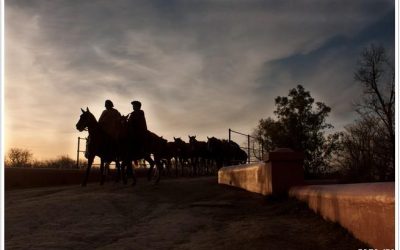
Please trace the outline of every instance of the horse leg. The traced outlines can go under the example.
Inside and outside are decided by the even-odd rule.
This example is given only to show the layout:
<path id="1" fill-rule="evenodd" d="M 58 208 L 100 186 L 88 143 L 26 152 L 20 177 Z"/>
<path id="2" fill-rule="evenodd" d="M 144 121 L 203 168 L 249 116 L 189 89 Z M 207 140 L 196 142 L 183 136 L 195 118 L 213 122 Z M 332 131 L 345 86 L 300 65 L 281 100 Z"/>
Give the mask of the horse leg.
<path id="1" fill-rule="evenodd" d="M 194 160 L 193 171 L 193 175 L 196 176 L 198 175 L 199 162 L 198 157 L 195 157 Z"/>
<path id="2" fill-rule="evenodd" d="M 158 172 L 159 172 L 157 176 L 156 177 L 155 184 L 158 184 L 160 180 L 162 171 L 164 171 L 163 164 L 162 165 L 161 161 L 157 160 L 159 161 L 156 161 L 156 167 L 158 168 Z"/>
<path id="3" fill-rule="evenodd" d="M 132 162 L 129 163 L 129 168 L 131 169 L 132 179 L 133 179 L 132 186 L 135 186 L 137 182 L 137 181 L 134 168 L 132 164 Z M 128 165 L 127 166 L 128 168 Z"/>
<path id="4" fill-rule="evenodd" d="M 171 172 L 171 159 L 168 159 L 166 163 L 167 165 L 167 176 L 171 176 L 172 175 Z"/>
<path id="5" fill-rule="evenodd" d="M 159 182 L 162 169 L 162 167 L 160 163 L 160 158 L 159 160 L 156 156 L 155 160 L 152 160 L 151 157 L 146 157 L 145 159 L 149 162 L 150 166 L 150 168 L 147 175 L 149 181 L 154 177 L 153 174 L 156 175 L 156 179 L 154 180 L 154 184 L 156 184 Z M 156 168 L 157 172 L 153 173 L 154 169 L 154 166 L 156 166 Z"/>
<path id="6" fill-rule="evenodd" d="M 174 158 L 174 162 L 175 168 L 176 176 L 177 178 L 179 174 L 178 171 L 178 157 L 175 156 Z"/>
<path id="7" fill-rule="evenodd" d="M 121 161 L 123 162 L 118 163 L 119 167 L 119 171 L 118 178 L 121 179 L 122 179 L 123 184 L 127 184 L 127 180 L 125 168 L 125 161 Z"/>
<path id="8" fill-rule="evenodd" d="M 200 156 L 198 159 L 199 164 L 198 162 L 198 167 L 197 171 L 199 176 L 202 175 L 203 175 L 203 169 L 204 167 L 203 160 Z"/>
<path id="9" fill-rule="evenodd" d="M 168 169 L 167 160 L 163 160 L 162 162 L 162 166 L 161 164 L 163 171 L 163 176 L 168 176 L 168 171 L 169 173 Z"/>
<path id="10" fill-rule="evenodd" d="M 121 169 L 121 165 L 119 160 L 115 160 L 116 168 L 115 181 L 116 183 L 120 181 L 122 172 Z"/>
<path id="11" fill-rule="evenodd" d="M 125 160 L 123 160 L 120 165 L 121 170 L 120 173 L 120 177 L 122 178 L 123 184 L 127 185 L 127 177 L 128 167 L 129 161 Z"/>
<path id="12" fill-rule="evenodd" d="M 179 161 L 180 162 L 181 170 L 181 176 L 184 176 L 184 161 L 181 157 Z"/>
<path id="13" fill-rule="evenodd" d="M 156 171 L 154 174 L 156 179 L 154 180 L 154 184 L 158 184 L 160 180 L 162 172 L 163 172 L 163 167 L 161 159 L 160 159 L 156 156 L 153 163 L 153 171 L 150 172 L 153 174 L 154 168 L 154 163 L 156 168 L 157 172 L 158 170 L 158 175 Z M 153 178 L 154 176 L 152 175 L 151 177 Z"/>
<path id="14" fill-rule="evenodd" d="M 152 176 L 151 176 L 154 166 L 154 161 L 149 157 L 145 157 L 145 159 L 148 163 L 149 161 L 150 167 L 148 171 L 147 176 L 148 181 L 150 181 Z"/>
<path id="15" fill-rule="evenodd" d="M 105 168 L 103 159 L 101 159 L 100 168 L 100 185 L 103 185 L 104 183 L 105 172 Z"/>
<path id="16" fill-rule="evenodd" d="M 82 186 L 86 186 L 87 184 L 88 179 L 90 172 L 91 167 L 93 163 L 95 157 L 94 155 L 90 155 L 88 158 L 88 163 L 85 175 L 84 174 L 84 179 L 82 183 Z"/>
<path id="17" fill-rule="evenodd" d="M 195 172 L 196 162 L 194 157 L 191 157 L 190 159 L 190 163 L 189 167 L 190 165 L 189 169 L 190 173 L 189 174 L 190 176 L 194 176 L 195 174 Z"/>

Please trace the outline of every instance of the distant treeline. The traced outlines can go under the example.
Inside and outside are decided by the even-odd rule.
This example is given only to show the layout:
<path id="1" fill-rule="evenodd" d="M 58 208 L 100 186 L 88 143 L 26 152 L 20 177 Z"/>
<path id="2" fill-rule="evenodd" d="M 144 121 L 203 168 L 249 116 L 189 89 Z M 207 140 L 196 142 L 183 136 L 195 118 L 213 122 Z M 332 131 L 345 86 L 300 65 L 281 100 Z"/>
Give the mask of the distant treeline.
<path id="1" fill-rule="evenodd" d="M 46 168 L 69 169 L 77 169 L 87 164 L 85 161 L 81 161 L 77 166 L 76 160 L 71 159 L 69 156 L 59 156 L 54 159 L 46 160 L 41 161 L 34 159 L 33 155 L 30 151 L 26 149 L 16 148 L 11 148 L 8 153 L 5 160 L 5 167 L 15 167 L 42 168 Z"/>

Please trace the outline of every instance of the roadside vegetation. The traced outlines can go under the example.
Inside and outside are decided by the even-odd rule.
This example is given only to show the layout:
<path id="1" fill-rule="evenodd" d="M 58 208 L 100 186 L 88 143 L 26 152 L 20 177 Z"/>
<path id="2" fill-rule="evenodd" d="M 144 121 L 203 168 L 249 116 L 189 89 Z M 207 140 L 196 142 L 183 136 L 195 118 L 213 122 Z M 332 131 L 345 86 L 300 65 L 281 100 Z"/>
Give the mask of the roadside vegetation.
<path id="1" fill-rule="evenodd" d="M 54 159 L 40 161 L 35 159 L 33 155 L 29 150 L 20 148 L 11 148 L 8 153 L 5 160 L 5 167 L 24 168 L 45 168 L 68 169 L 78 169 L 86 164 L 86 162 L 81 160 L 78 167 L 76 161 L 66 155 L 64 156 L 59 156 Z"/>
<path id="2" fill-rule="evenodd" d="M 305 157 L 304 162 L 305 178 L 313 179 L 336 178 L 348 182 L 395 181 L 395 127 L 394 120 L 395 112 L 394 108 L 395 100 L 395 77 L 394 64 L 387 56 L 384 47 L 371 45 L 361 53 L 353 79 L 363 87 L 360 100 L 354 104 L 354 110 L 358 114 L 353 123 L 346 126 L 343 131 L 329 133 L 333 127 L 325 121 L 332 109 L 322 102 L 315 102 L 310 93 L 300 85 L 290 90 L 287 97 L 278 96 L 275 100 L 276 109 L 274 112 L 275 118 L 268 117 L 260 120 L 258 125 L 253 134 L 268 152 L 277 148 L 290 148 L 294 150 L 303 152 Z"/>

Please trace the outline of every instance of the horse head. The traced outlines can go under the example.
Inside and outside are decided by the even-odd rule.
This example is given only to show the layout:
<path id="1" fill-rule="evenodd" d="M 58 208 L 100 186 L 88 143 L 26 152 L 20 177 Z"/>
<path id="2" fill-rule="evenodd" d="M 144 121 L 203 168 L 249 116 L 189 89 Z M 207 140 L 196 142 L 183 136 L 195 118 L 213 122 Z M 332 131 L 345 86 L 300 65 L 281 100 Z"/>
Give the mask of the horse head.
<path id="1" fill-rule="evenodd" d="M 160 136 L 160 139 L 162 142 L 163 143 L 166 145 L 168 142 L 168 140 L 164 138 L 162 137 L 164 136 Z"/>
<path id="2" fill-rule="evenodd" d="M 207 135 L 207 147 L 209 151 L 214 151 L 221 143 L 222 142 L 218 139 L 214 137 L 208 137 Z"/>
<path id="3" fill-rule="evenodd" d="M 189 143 L 193 143 L 197 142 L 196 137 L 197 136 L 192 136 L 188 135 L 189 139 Z"/>
<path id="4" fill-rule="evenodd" d="M 120 118 L 119 122 L 120 128 L 121 129 L 126 129 L 128 125 L 128 121 L 129 115 L 121 115 Z"/>
<path id="5" fill-rule="evenodd" d="M 78 130 L 81 132 L 87 128 L 89 128 L 93 122 L 93 121 L 97 123 L 96 119 L 92 113 L 90 112 L 88 108 L 86 108 L 86 111 L 81 108 L 82 113 L 80 116 L 80 118 L 76 125 L 77 130 Z"/>

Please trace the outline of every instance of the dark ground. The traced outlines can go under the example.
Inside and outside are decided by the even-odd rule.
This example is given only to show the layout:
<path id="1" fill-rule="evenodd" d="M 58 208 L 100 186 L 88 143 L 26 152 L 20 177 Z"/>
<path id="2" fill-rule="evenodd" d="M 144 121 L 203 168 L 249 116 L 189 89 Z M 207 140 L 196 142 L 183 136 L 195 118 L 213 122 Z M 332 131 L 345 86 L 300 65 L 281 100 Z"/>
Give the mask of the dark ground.
<path id="1" fill-rule="evenodd" d="M 218 185 L 216 177 L 163 179 L 157 187 L 140 178 L 136 187 L 107 182 L 104 187 L 90 182 L 87 187 L 71 186 L 36 188 L 5 191 L 5 243 L 6 249 L 189 249 L 349 249 L 355 250 L 368 247 L 355 239 L 340 226 L 326 221 L 308 209 L 306 205 L 295 200 L 283 198 L 269 198 L 228 186 Z"/>

